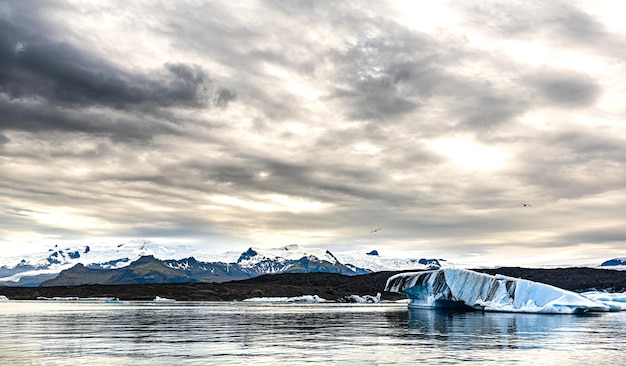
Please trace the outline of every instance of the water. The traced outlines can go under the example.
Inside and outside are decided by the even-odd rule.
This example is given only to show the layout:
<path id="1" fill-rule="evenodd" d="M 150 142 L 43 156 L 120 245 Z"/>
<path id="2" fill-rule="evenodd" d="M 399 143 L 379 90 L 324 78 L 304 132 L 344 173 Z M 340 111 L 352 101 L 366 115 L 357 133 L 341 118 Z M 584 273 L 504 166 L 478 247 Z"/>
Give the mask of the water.
<path id="1" fill-rule="evenodd" d="M 294 364 L 353 365 L 434 364 L 526 365 L 530 364 L 553 365 L 623 364 L 626 347 L 626 312 L 583 315 L 544 315 L 468 312 L 444 312 L 429 310 L 410 310 L 403 304 L 352 305 L 336 304 L 174 303 L 133 302 L 121 304 L 108 304 L 92 302 L 9 301 L 0 303 L 0 364 L 11 365 L 256 365 Z"/>

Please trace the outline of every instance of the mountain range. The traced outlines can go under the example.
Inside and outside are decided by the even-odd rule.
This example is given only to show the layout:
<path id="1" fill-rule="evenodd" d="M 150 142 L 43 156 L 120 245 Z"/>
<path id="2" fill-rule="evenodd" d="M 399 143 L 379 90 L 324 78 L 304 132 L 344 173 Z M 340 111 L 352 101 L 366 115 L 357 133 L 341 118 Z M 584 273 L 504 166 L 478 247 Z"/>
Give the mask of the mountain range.
<path id="1" fill-rule="evenodd" d="M 66 286 L 86 284 L 121 284 L 223 282 L 253 278 L 264 274 L 285 273 L 306 273 L 317 272 L 356 275 L 385 271 L 440 268 L 445 261 L 441 259 L 383 257 L 375 250 L 365 253 L 343 253 L 337 256 L 327 250 L 304 248 L 295 244 L 273 249 L 265 250 L 251 248 L 241 253 L 230 252 L 222 253 L 194 252 L 194 248 L 183 246 L 164 246 L 145 241 L 134 241 L 114 246 L 83 246 L 75 248 L 50 248 L 45 254 L 37 253 L 25 257 L 4 259 L 4 263 L 0 268 L 0 286 Z"/>
<path id="2" fill-rule="evenodd" d="M 148 241 L 131 241 L 113 245 L 95 245 L 61 248 L 55 246 L 42 251 L 18 257 L 0 257 L 0 286 L 68 286 L 86 284 L 141 284 L 164 283 L 217 283 L 254 278 L 265 274 L 288 273 L 332 273 L 352 276 L 375 272 L 435 269 L 459 264 L 450 264 L 443 259 L 427 258 L 400 258 L 380 255 L 376 249 L 365 253 L 355 252 L 331 253 L 328 249 L 306 248 L 294 244 L 272 249 L 250 248 L 243 252 L 234 251 L 218 253 L 199 250 L 197 246 L 155 244 Z M 626 269 L 626 258 L 615 258 L 602 263 L 599 268 Z"/>

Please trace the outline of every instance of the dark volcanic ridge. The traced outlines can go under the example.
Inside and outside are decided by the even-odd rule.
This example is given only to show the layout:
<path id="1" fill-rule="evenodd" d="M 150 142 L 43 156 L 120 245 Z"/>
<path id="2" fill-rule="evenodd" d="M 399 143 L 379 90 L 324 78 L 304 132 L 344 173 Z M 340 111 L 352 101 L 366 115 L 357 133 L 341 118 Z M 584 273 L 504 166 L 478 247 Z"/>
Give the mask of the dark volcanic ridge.
<path id="1" fill-rule="evenodd" d="M 252 279 L 219 283 L 173 283 L 151 284 L 57 286 L 39 287 L 0 287 L 0 294 L 12 300 L 33 300 L 39 297 L 113 297 L 123 300 L 150 301 L 158 296 L 183 301 L 239 301 L 254 297 L 292 297 L 306 295 L 316 295 L 331 301 L 352 295 L 371 295 L 382 294 L 381 300 L 396 300 L 406 298 L 402 295 L 383 291 L 388 278 L 399 272 L 390 271 L 353 276 L 349 276 L 333 273 L 286 273 L 260 276 Z M 511 267 L 494 269 L 479 269 L 475 271 L 493 274 L 499 274 L 544 283 L 568 290 L 580 292 L 592 289 L 614 292 L 626 292 L 626 272 L 613 270 L 585 268 L 534 269 Z"/>

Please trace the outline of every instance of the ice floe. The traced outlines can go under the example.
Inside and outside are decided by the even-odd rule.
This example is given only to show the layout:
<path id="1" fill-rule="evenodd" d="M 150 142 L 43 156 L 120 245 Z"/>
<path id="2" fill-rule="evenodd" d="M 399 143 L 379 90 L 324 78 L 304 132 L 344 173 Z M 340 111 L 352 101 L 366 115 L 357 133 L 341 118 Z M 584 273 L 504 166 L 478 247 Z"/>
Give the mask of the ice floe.
<path id="1" fill-rule="evenodd" d="M 158 302 L 172 302 L 176 301 L 176 300 L 163 297 L 157 296 L 153 299 L 153 301 Z"/>
<path id="2" fill-rule="evenodd" d="M 606 305 L 611 306 L 612 310 L 626 311 L 626 293 L 612 293 L 593 291 L 581 293 L 581 295 L 588 298 L 602 303 Z"/>
<path id="3" fill-rule="evenodd" d="M 379 293 L 378 292 L 376 296 L 368 295 L 353 295 L 345 296 L 336 300 L 337 302 L 344 303 L 358 303 L 371 304 L 378 303 L 380 302 L 381 294 Z"/>
<path id="4" fill-rule="evenodd" d="M 35 300 L 56 301 L 75 301 L 96 302 L 100 302 L 119 301 L 119 299 L 114 297 L 50 297 L 38 296 Z"/>
<path id="5" fill-rule="evenodd" d="M 322 298 L 317 295 L 305 295 L 297 297 L 259 297 L 249 298 L 242 301 L 249 302 L 269 302 L 290 303 L 316 303 L 325 302 L 327 300 Z"/>

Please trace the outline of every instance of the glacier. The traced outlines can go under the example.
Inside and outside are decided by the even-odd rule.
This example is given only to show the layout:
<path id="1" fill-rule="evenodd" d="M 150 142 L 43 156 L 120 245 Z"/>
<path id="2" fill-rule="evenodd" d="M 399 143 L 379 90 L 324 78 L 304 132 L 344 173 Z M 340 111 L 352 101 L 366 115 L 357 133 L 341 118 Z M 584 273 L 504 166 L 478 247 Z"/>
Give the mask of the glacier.
<path id="1" fill-rule="evenodd" d="M 430 308 L 471 309 L 488 311 L 534 313 L 573 314 L 576 313 L 618 311 L 622 308 L 614 303 L 604 302 L 586 297 L 579 294 L 542 283 L 499 275 L 494 276 L 465 269 L 455 268 L 446 268 L 437 270 L 418 272 L 401 273 L 390 277 L 387 281 L 385 291 L 405 294 L 410 300 L 408 304 L 409 308 Z"/>

